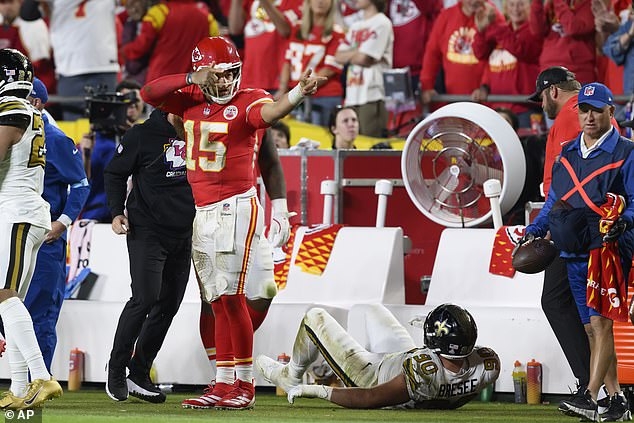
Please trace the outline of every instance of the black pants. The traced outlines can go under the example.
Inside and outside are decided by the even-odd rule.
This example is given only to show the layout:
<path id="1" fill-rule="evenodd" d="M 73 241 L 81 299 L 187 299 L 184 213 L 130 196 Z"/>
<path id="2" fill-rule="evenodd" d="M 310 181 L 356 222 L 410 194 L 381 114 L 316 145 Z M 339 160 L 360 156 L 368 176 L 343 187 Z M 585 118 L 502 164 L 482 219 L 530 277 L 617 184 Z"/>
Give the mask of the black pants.
<path id="1" fill-rule="evenodd" d="M 164 340 L 171 323 L 181 304 L 189 277 L 191 261 L 191 238 L 177 239 L 163 236 L 151 230 L 136 226 L 127 238 L 130 267 L 132 296 L 123 309 L 118 324 L 109 363 L 110 368 L 117 369 L 129 368 L 131 374 L 147 374 Z"/>
<path id="2" fill-rule="evenodd" d="M 580 385 L 587 385 L 589 381 L 590 351 L 589 342 L 576 305 L 570 289 L 565 261 L 558 256 L 554 261 L 545 271 L 544 283 L 541 301 L 543 310 L 575 376 L 579 381 Z"/>

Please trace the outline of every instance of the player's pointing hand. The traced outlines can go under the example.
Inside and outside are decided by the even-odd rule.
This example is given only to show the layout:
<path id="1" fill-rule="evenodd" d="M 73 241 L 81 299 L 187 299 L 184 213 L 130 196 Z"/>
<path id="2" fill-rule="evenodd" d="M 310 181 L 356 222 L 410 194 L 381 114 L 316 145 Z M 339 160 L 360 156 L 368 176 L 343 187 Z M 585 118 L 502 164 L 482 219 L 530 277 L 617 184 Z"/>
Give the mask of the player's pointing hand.
<path id="1" fill-rule="evenodd" d="M 307 68 L 304 72 L 301 77 L 299 83 L 302 90 L 303 96 L 309 96 L 315 94 L 318 88 L 319 84 L 324 82 L 328 79 L 325 77 L 316 75 L 312 76 L 313 72 L 311 68 Z"/>

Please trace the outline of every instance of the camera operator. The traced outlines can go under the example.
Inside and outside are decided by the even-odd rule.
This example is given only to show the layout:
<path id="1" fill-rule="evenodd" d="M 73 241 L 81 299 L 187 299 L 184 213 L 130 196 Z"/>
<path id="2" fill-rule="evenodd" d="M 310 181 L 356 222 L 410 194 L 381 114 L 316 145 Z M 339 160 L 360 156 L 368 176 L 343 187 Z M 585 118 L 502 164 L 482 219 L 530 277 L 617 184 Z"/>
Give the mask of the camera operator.
<path id="1" fill-rule="evenodd" d="M 119 145 L 119 139 L 130 127 L 143 118 L 144 104 L 140 96 L 140 85 L 134 80 L 124 80 L 117 85 L 115 93 L 91 93 L 87 99 L 91 126 L 91 132 L 83 135 L 80 143 L 83 154 L 84 165 L 87 177 L 90 181 L 91 190 L 81 217 L 87 219 L 94 219 L 101 223 L 110 223 L 112 219 L 108 208 L 104 185 L 104 169 L 113 157 Z"/>

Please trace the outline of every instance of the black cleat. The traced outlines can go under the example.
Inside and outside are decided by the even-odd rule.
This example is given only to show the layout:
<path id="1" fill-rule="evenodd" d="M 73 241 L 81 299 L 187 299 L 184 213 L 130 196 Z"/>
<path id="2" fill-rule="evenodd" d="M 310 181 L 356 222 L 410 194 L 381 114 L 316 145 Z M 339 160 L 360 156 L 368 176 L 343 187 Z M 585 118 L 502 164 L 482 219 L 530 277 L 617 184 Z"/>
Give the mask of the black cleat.
<path id="1" fill-rule="evenodd" d="M 609 407 L 606 412 L 602 413 L 601 416 L 602 421 L 611 422 L 630 421 L 632 420 L 632 416 L 630 411 L 628 402 L 623 393 L 615 393 L 610 399 Z"/>
<path id="2" fill-rule="evenodd" d="M 162 403 L 166 401 L 166 395 L 157 387 L 153 384 L 150 378 L 147 374 L 141 376 L 132 374 L 130 374 L 127 379 L 127 389 L 130 395 L 148 402 L 155 403 Z"/>
<path id="3" fill-rule="evenodd" d="M 593 421 L 600 421 L 597 404 L 592 398 L 590 392 L 586 389 L 582 395 L 577 394 L 579 391 L 569 399 L 561 402 L 558 409 L 569 416 L 576 416 Z"/>
<path id="4" fill-rule="evenodd" d="M 128 389 L 126 381 L 126 371 L 125 367 L 121 369 L 108 366 L 108 376 L 105 389 L 108 396 L 112 399 L 116 401 L 123 401 L 127 400 L 128 396 Z"/>

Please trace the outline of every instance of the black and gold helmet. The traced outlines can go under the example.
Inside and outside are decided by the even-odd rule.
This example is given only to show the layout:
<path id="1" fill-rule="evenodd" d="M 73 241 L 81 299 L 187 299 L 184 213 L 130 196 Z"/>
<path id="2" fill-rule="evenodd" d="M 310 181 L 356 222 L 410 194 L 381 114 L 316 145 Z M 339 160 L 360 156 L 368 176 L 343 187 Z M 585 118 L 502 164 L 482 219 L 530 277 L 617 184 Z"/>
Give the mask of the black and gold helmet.
<path id="1" fill-rule="evenodd" d="M 9 95 L 26 99 L 30 94 L 32 90 L 33 71 L 33 67 L 28 57 L 16 49 L 5 48 L 0 50 L 0 96 L 7 96 Z"/>
<path id="2" fill-rule="evenodd" d="M 428 314 L 424 324 L 424 340 L 427 347 L 437 352 L 442 356 L 448 358 L 461 358 L 465 357 L 471 353 L 475 345 L 477 337 L 477 326 L 471 314 L 465 309 L 457 305 L 447 303 L 438 306 Z"/>

